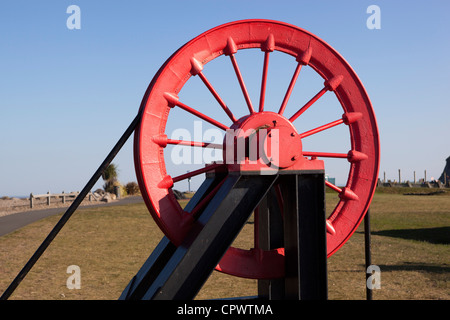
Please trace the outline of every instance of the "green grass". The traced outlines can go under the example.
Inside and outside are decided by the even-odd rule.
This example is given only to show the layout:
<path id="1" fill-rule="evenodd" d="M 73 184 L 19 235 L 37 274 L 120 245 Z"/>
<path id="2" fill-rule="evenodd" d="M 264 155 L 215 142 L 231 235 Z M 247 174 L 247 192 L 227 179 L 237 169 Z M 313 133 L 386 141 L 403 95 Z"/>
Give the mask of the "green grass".
<path id="1" fill-rule="evenodd" d="M 78 210 L 55 239 L 14 293 L 11 299 L 117 299 L 123 290 L 142 265 L 163 236 L 143 204 Z M 450 299 L 448 275 L 450 270 L 449 228 L 450 224 L 450 198 L 449 194 L 429 196 L 406 196 L 401 193 L 391 194 L 377 191 L 371 206 L 372 246 L 372 262 L 381 268 L 381 289 L 374 292 L 374 299 L 410 300 L 415 299 Z M 363 230 L 361 226 L 350 240 L 335 254 L 328 259 L 328 272 L 329 298 L 333 300 L 365 299 L 364 244 Z M 54 216 L 29 225 L 0 239 L 0 292 L 3 292 L 57 222 L 60 216 Z M 207 299 L 253 295 L 257 294 L 256 281 L 232 277 L 214 271 L 198 295 L 197 299 Z M 66 286 L 67 275 L 66 270 L 69 265 L 78 265 L 81 269 L 81 290 L 69 290 Z M 252 247 L 253 226 L 248 223 L 234 243 L 241 247 Z M 328 208 L 332 208 L 335 195 L 327 193 Z"/>
<path id="2" fill-rule="evenodd" d="M 443 299 L 448 300 L 450 296 L 448 277 L 450 270 L 450 199 L 449 195 L 421 196 L 406 196 L 401 193 L 391 193 L 377 192 L 371 205 L 372 263 L 380 266 L 382 289 L 374 291 L 374 299 Z M 364 262 L 361 258 L 357 259 L 356 254 L 363 258 L 363 230 L 361 226 L 351 239 L 333 256 L 329 260 L 330 277 L 332 285 L 336 290 L 330 291 L 335 299 L 358 299 L 353 291 L 343 283 L 347 281 L 357 284 L 356 269 L 360 270 Z M 360 298 L 365 288 L 359 286 Z M 348 267 L 343 267 L 347 261 Z"/>

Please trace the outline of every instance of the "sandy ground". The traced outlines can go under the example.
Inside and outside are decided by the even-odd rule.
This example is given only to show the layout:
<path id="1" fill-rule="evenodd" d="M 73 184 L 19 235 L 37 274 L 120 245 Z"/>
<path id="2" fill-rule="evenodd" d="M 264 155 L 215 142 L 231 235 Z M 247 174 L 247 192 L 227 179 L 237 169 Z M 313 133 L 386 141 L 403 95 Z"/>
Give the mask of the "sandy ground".
<path id="1" fill-rule="evenodd" d="M 37 199 L 33 199 L 33 208 L 30 208 L 30 199 L 9 198 L 11 199 L 0 199 L 0 217 L 20 212 L 24 212 L 36 210 L 40 210 L 50 208 L 66 208 L 70 206 L 75 198 L 71 197 L 66 199 L 65 203 L 62 203 L 62 198 L 51 198 L 50 205 L 47 205 L 47 198 Z M 80 206 L 89 205 L 104 204 L 105 201 L 98 200 L 94 200 L 90 201 L 87 199 L 80 204 Z M 117 201 L 115 200 L 109 200 L 112 201 Z"/>

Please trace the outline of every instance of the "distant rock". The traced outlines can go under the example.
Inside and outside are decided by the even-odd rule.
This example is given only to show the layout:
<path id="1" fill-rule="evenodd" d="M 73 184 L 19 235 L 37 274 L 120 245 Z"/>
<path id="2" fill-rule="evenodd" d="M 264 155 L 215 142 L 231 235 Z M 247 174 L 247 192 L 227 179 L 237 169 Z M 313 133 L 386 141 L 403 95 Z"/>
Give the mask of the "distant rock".
<path id="1" fill-rule="evenodd" d="M 184 195 L 185 194 L 177 190 L 173 189 L 173 192 L 177 200 L 183 199 L 187 199 L 188 198 Z"/>
<path id="2" fill-rule="evenodd" d="M 116 200 L 116 196 L 117 195 L 113 194 L 107 192 L 102 196 L 101 201 L 108 203 L 114 201 L 112 200 Z"/>

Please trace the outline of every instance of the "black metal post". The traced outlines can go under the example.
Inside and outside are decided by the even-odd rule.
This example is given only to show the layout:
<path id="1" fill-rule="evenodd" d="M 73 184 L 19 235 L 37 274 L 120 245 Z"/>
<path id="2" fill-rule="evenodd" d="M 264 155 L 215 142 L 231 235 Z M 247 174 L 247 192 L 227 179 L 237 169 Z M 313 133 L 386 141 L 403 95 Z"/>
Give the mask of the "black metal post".
<path id="1" fill-rule="evenodd" d="M 365 242 L 365 259 L 366 287 L 366 299 L 368 300 L 372 300 L 372 291 L 373 291 L 367 284 L 367 280 L 368 280 L 370 276 L 367 272 L 368 267 L 371 265 L 371 244 L 370 223 L 370 210 L 369 208 L 364 218 L 364 232 L 365 238 L 364 236 Z"/>
<path id="2" fill-rule="evenodd" d="M 255 243 L 257 242 L 260 249 L 264 250 L 268 250 L 285 247 L 284 245 L 282 209 L 278 198 L 277 191 L 280 187 L 278 184 L 271 188 L 264 199 L 260 203 L 256 212 L 255 210 L 255 224 L 258 228 L 257 233 L 257 239 L 255 239 Z M 258 296 L 260 299 L 271 300 L 280 300 L 284 298 L 284 278 L 278 279 L 258 279 Z"/>
<path id="3" fill-rule="evenodd" d="M 81 203 L 101 176 L 103 172 L 109 165 L 128 139 L 134 131 L 141 118 L 141 112 L 134 119 L 122 136 L 110 152 L 105 159 L 74 201 L 70 207 L 69 207 L 49 234 L 22 269 L 0 298 L 0 300 L 7 300 L 28 273 L 53 240 Z"/>
<path id="4" fill-rule="evenodd" d="M 285 299 L 316 300 L 324 300 L 328 299 L 327 268 L 326 229 L 325 220 L 325 192 L 324 173 L 318 174 L 294 174 L 280 177 L 280 183 L 283 188 L 284 204 L 283 212 L 284 216 L 285 275 Z"/>

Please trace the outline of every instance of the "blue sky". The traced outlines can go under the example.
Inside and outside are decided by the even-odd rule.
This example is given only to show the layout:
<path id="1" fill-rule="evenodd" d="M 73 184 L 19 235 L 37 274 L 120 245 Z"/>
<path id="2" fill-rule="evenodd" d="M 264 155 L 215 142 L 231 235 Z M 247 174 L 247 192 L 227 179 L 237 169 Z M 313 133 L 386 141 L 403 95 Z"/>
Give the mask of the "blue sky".
<path id="1" fill-rule="evenodd" d="M 377 119 L 381 138 L 381 157 L 380 178 L 385 171 L 388 179 L 398 179 L 398 169 L 402 169 L 402 179 L 412 180 L 414 170 L 418 180 L 427 169 L 427 178 L 438 178 L 450 153 L 449 135 L 450 92 L 450 1 L 267 1 L 263 0 L 191 1 L 20 1 L 2 1 L 0 14 L 0 195 L 80 191 L 137 113 L 141 99 L 154 74 L 171 54 L 190 39 L 215 26 L 235 20 L 255 18 L 278 20 L 296 25 L 315 34 L 330 44 L 350 63 L 361 79 L 371 99 Z M 119 180 L 123 183 L 136 180 L 133 162 L 133 147 L 130 139 L 114 161 L 119 169 Z M 367 7 L 374 4 L 381 8 L 381 30 L 370 30 L 366 27 Z M 81 12 L 81 30 L 69 30 L 66 25 L 68 5 L 79 5 Z M 341 172 L 331 172 L 341 184 L 346 181 Z M 186 182 L 177 188 L 186 191 Z M 174 171 L 186 169 L 173 167 Z M 101 179 L 96 187 L 103 185 Z"/>

